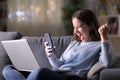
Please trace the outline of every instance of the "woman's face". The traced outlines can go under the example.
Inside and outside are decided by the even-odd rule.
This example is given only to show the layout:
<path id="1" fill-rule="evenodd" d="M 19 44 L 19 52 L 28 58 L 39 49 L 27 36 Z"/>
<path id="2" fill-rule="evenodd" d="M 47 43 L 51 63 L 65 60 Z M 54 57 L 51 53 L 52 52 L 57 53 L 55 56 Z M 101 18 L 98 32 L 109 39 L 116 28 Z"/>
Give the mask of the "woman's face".
<path id="1" fill-rule="evenodd" d="M 89 26 L 85 23 L 77 18 L 73 18 L 72 21 L 74 29 L 74 34 L 76 34 L 79 38 L 81 41 L 90 41 L 89 32 L 90 34 L 90 26 Z"/>

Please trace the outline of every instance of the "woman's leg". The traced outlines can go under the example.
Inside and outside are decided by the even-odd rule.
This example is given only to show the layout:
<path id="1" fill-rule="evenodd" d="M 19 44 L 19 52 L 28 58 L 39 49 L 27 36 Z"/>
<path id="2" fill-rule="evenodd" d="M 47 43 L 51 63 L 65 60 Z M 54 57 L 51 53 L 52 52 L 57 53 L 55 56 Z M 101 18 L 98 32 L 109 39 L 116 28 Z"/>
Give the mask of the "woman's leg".
<path id="1" fill-rule="evenodd" d="M 58 73 L 46 68 L 41 68 L 37 69 L 30 73 L 30 74 L 27 79 L 28 80 L 66 80 L 65 77 Z"/>
<path id="2" fill-rule="evenodd" d="M 25 77 L 14 68 L 13 65 L 9 65 L 5 67 L 2 72 L 3 75 L 6 80 L 26 80 Z"/>

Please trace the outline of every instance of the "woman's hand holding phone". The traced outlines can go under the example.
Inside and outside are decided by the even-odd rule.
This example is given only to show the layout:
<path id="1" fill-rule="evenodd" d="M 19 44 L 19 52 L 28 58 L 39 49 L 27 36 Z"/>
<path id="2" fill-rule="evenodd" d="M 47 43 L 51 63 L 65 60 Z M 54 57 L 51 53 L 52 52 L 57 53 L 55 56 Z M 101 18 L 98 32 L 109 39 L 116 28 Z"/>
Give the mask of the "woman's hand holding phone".
<path id="1" fill-rule="evenodd" d="M 53 52 L 51 51 L 53 51 L 53 47 L 52 46 L 48 46 L 48 42 L 45 41 L 44 43 L 46 55 L 49 57 L 52 56 Z"/>
<path id="2" fill-rule="evenodd" d="M 44 42 L 45 41 L 44 45 L 45 47 L 45 51 L 47 55 L 48 56 L 52 56 L 52 55 L 55 51 L 55 46 L 54 48 L 53 44 L 50 33 L 46 33 L 45 35 L 44 33 L 44 40 L 45 38 Z"/>

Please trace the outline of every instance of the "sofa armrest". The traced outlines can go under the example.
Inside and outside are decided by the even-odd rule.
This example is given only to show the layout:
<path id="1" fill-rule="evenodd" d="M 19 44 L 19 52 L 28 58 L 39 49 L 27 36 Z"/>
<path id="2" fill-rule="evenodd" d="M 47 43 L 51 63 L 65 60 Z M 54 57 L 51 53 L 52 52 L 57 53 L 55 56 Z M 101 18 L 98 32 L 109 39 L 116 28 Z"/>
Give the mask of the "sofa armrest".
<path id="1" fill-rule="evenodd" d="M 118 68 L 111 68 L 107 69 L 103 69 L 100 73 L 100 75 L 99 80 L 120 80 L 120 69 Z"/>
<path id="2" fill-rule="evenodd" d="M 87 75 L 87 79 L 90 80 L 99 80 L 99 75 L 100 71 L 104 68 L 98 61 L 97 63 L 93 65 L 91 69 L 89 71 Z"/>

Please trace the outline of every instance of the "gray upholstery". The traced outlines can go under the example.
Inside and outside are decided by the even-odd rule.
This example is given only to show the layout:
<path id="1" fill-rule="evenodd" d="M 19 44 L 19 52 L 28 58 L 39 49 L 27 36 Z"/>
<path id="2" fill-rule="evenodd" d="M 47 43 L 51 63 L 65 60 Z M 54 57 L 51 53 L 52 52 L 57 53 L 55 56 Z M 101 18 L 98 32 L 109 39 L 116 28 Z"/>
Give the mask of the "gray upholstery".
<path id="1" fill-rule="evenodd" d="M 1 42 L 0 43 L 0 80 L 4 80 L 2 76 L 2 69 L 3 69 L 5 65 L 10 64 L 11 64 L 11 63 L 6 53 L 6 52 L 3 47 L 1 43 Z M 23 36 L 22 35 L 16 32 L 4 32 L 0 31 L 0 41 L 2 41 L 5 40 L 10 40 L 19 39 Z"/>
<path id="2" fill-rule="evenodd" d="M 90 80 L 99 80 L 99 75 L 101 70 L 105 68 L 98 62 L 97 63 L 93 65 L 93 66 L 89 71 L 87 75 L 87 79 Z"/>
<path id="3" fill-rule="evenodd" d="M 103 69 L 100 73 L 100 80 L 120 80 L 120 56 L 118 55 L 117 54 L 115 59 L 116 59 L 115 63 L 112 67 L 107 69 Z"/>
<path id="4" fill-rule="evenodd" d="M 120 80 L 120 69 L 118 68 L 112 68 L 110 69 L 103 69 L 100 74 L 100 80 Z"/>

